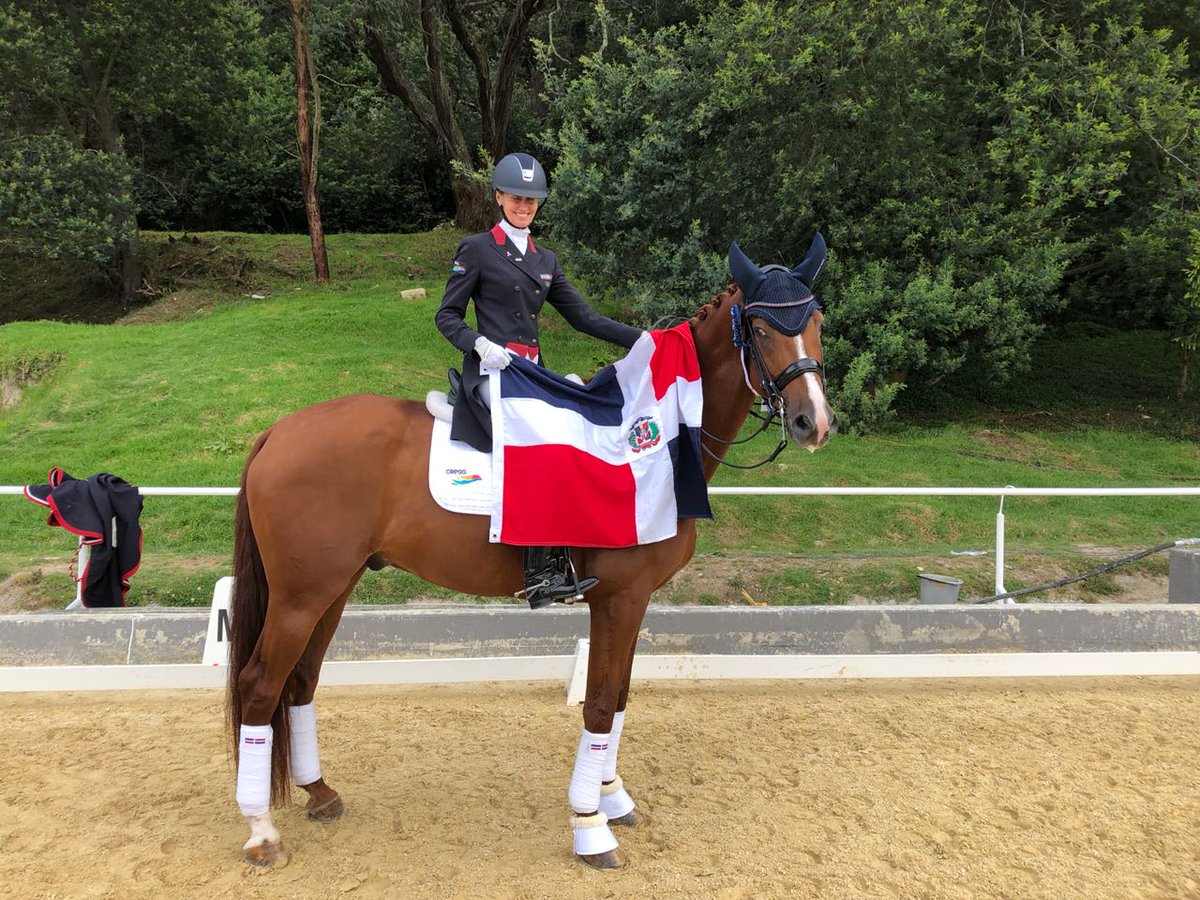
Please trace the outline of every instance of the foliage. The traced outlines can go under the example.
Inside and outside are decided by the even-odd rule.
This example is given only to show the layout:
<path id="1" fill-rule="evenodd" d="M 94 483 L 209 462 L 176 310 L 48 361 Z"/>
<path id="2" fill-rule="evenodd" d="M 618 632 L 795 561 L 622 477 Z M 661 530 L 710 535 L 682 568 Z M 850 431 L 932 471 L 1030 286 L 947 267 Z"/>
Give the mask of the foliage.
<path id="1" fill-rule="evenodd" d="M 558 237 L 580 247 L 571 260 L 612 291 L 685 310 L 719 254 L 736 238 L 758 263 L 794 263 L 816 228 L 825 232 L 837 261 L 818 291 L 826 303 L 834 372 L 859 376 L 839 405 L 877 422 L 898 385 L 946 378 L 971 361 L 1001 379 L 1026 369 L 1032 340 L 1069 300 L 1116 315 L 1137 308 L 1140 322 L 1159 322 L 1179 293 L 1183 240 L 1197 208 L 1197 105 L 1183 45 L 1139 25 L 1140 8 L 1120 0 L 1051 7 L 907 0 L 896 7 L 855 0 L 814 6 L 782 2 L 721 4 L 696 24 L 627 35 L 584 61 L 580 76 L 563 85 L 558 125 L 544 137 L 558 158 L 553 203 L 545 208 Z"/>
<path id="2" fill-rule="evenodd" d="M 72 256 L 111 270 L 119 243 L 135 236 L 135 212 L 142 227 L 237 228 L 255 230 L 301 230 L 305 225 L 295 146 L 290 32 L 282 5 L 243 0 L 209 0 L 181 5 L 132 0 L 96 5 L 20 1 L 0 7 L 0 247 L 37 264 L 5 270 L 6 319 L 42 315 L 63 316 L 59 282 L 72 281 L 66 293 L 97 310 L 67 310 L 65 317 L 103 318 L 108 311 L 105 280 L 74 266 L 59 266 L 54 275 L 55 291 L 39 305 L 35 299 L 49 257 Z M 376 74 L 347 23 L 348 1 L 319 2 L 313 28 L 321 63 L 326 126 L 322 194 L 328 230 L 411 231 L 431 228 L 447 216 L 446 184 L 427 146 L 400 111 L 386 103 Z"/>
<path id="3" fill-rule="evenodd" d="M 294 118 L 295 95 L 290 27 L 281 5 L 252 4 L 251 25 L 229 89 L 213 99 L 222 116 L 217 128 L 200 135 L 162 135 L 162 141 L 147 145 L 147 185 L 159 187 L 153 216 L 143 213 L 143 223 L 152 228 L 228 229 L 242 231 L 303 231 L 306 225 L 300 189 Z M 402 110 L 390 104 L 349 23 L 349 2 L 313 2 L 311 26 L 313 46 L 320 71 L 323 117 L 320 192 L 326 232 L 412 232 L 430 229 L 447 217 L 446 187 L 433 155 Z"/>
<path id="4" fill-rule="evenodd" d="M 110 255 L 106 241 L 117 243 L 115 267 L 120 269 L 121 297 L 132 302 L 141 284 L 134 201 L 129 186 L 129 146 L 141 136 L 139 128 L 165 121 L 180 130 L 202 129 L 215 115 L 206 100 L 223 82 L 239 16 L 232 0 L 200 0 L 185 4 L 165 4 L 144 0 L 99 4 L 13 0 L 0 15 L 0 92 L 5 98 L 5 115 L 16 127 L 16 140 L 28 146 L 32 138 L 47 136 L 59 139 L 46 145 L 60 149 L 39 159 L 50 181 L 78 174 L 77 156 L 62 152 L 63 145 L 105 154 L 112 162 L 108 179 L 103 169 L 89 168 L 87 174 L 100 178 L 100 209 L 84 213 L 92 226 L 81 229 L 77 203 L 58 208 L 42 201 L 39 206 L 39 231 L 28 231 L 28 256 L 57 252 L 53 241 L 57 234 L 88 231 L 99 241 L 89 249 L 75 244 L 75 252 L 100 260 Z M 89 186 L 75 182 L 65 187 L 69 194 L 78 194 Z M 105 215 L 115 210 L 118 216 L 106 225 Z M 47 167 L 66 162 L 63 173 Z M 40 192 L 43 198 L 53 194 L 49 188 Z"/>
<path id="5" fill-rule="evenodd" d="M 838 412 L 853 434 L 877 430 L 896 415 L 891 403 L 904 386 L 899 383 L 891 383 L 872 390 L 868 381 L 875 370 L 875 358 L 873 352 L 854 355 L 841 381 L 838 396 Z M 832 354 L 831 359 L 836 359 L 840 352 L 849 355 L 842 342 L 831 348 Z"/>
<path id="6" fill-rule="evenodd" d="M 126 239 L 133 224 L 133 203 L 130 192 L 132 171 L 124 157 L 100 151 L 81 149 L 59 133 L 42 135 L 18 135 L 0 144 L 0 252 L 27 257 L 42 255 L 54 259 L 65 257 L 86 261 L 103 268 L 114 260 L 117 244 Z"/>
<path id="7" fill-rule="evenodd" d="M 1185 275 L 1186 287 L 1182 301 L 1175 310 L 1174 335 L 1173 340 L 1183 349 L 1183 359 L 1177 396 L 1181 398 L 1188 392 L 1189 363 L 1193 355 L 1200 347 L 1200 228 L 1191 232 L 1190 249 Z"/>

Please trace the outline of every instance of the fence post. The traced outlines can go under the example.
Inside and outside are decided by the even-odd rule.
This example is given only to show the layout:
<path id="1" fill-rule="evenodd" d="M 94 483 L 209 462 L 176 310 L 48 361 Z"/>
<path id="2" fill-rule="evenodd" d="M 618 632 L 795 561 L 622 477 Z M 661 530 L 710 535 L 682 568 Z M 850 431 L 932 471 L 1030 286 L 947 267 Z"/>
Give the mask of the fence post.
<path id="1" fill-rule="evenodd" d="M 72 578 L 76 586 L 76 594 L 72 602 L 65 607 L 63 611 L 71 611 L 85 609 L 82 599 L 84 581 L 91 554 L 90 546 L 84 543 L 84 539 L 80 536 L 73 568 Z"/>
<path id="2" fill-rule="evenodd" d="M 995 571 L 994 592 L 997 596 L 1006 593 L 1004 584 L 1005 544 L 1004 517 L 1003 508 L 1005 495 L 1001 492 L 999 509 L 996 518 L 995 563 Z"/>

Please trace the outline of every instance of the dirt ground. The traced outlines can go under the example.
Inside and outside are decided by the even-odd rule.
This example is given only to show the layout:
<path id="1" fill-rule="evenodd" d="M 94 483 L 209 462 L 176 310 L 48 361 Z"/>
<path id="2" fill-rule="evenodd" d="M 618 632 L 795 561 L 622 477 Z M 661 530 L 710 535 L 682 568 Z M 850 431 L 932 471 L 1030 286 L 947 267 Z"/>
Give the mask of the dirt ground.
<path id="1" fill-rule="evenodd" d="M 559 685 L 331 688 L 317 693 L 325 775 L 347 800 L 348 814 L 330 827 L 306 822 L 298 799 L 275 815 L 291 859 L 281 870 L 257 871 L 238 861 L 246 830 L 236 808 L 221 697 L 213 691 L 1 695 L 3 742 L 0 772 L 0 896 L 23 898 L 631 897 L 978 898 L 1183 898 L 1200 896 L 1200 678 L 949 681 L 645 683 L 636 686 L 622 745 L 621 771 L 644 821 L 618 833 L 630 863 L 619 872 L 595 872 L 574 861 L 564 801 L 581 720 Z"/>

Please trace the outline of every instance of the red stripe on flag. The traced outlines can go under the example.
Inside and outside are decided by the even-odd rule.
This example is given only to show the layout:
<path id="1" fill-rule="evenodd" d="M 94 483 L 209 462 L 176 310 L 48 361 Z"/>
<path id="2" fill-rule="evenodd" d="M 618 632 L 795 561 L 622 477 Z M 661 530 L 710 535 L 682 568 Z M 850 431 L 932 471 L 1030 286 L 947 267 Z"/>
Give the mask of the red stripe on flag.
<path id="1" fill-rule="evenodd" d="M 650 364 L 656 401 L 660 400 L 677 379 L 682 378 L 687 381 L 698 381 L 701 377 L 692 333 L 688 322 L 671 329 L 650 332 L 655 344 L 655 349 Z"/>
<path id="2" fill-rule="evenodd" d="M 636 483 L 629 465 L 612 465 L 570 445 L 546 444 L 533 446 L 509 446 L 504 448 L 503 513 L 501 543 L 535 546 L 562 544 L 595 547 L 625 547 L 637 544 Z"/>

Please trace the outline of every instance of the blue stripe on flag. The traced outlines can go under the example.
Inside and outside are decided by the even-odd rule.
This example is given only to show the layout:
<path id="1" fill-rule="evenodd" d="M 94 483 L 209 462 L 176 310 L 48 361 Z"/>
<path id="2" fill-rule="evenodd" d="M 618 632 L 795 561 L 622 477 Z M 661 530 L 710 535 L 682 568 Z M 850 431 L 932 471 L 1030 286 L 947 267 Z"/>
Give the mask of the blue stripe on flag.
<path id="1" fill-rule="evenodd" d="M 508 366 L 500 372 L 500 386 L 502 399 L 527 398 L 540 400 L 552 406 L 571 410 L 596 426 L 621 426 L 624 399 L 614 366 L 609 366 L 599 372 L 585 385 L 579 385 L 541 366 L 519 357 L 514 357 Z"/>
<path id="2" fill-rule="evenodd" d="M 702 467 L 700 436 L 700 428 L 680 428 L 679 435 L 668 444 L 674 471 L 674 484 L 677 514 L 681 518 L 712 518 L 712 513 L 708 499 L 707 486 Z"/>

